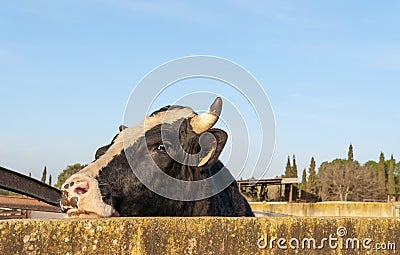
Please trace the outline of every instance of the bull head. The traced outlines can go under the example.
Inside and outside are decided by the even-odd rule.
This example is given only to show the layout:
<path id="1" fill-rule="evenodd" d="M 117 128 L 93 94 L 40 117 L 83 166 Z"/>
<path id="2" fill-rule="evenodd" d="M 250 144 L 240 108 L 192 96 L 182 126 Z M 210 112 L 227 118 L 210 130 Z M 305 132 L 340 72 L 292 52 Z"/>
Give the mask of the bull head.
<path id="1" fill-rule="evenodd" d="M 146 117 L 140 125 L 132 127 L 121 127 L 119 133 L 115 136 L 110 145 L 104 146 L 97 151 L 95 160 L 79 172 L 71 176 L 62 186 L 62 196 L 61 207 L 71 217 L 105 217 L 114 216 L 179 215 L 183 216 L 206 215 L 211 214 L 207 209 L 210 203 L 208 200 L 191 202 L 173 201 L 156 194 L 143 185 L 134 174 L 131 168 L 145 173 L 155 167 L 176 178 L 187 180 L 198 180 L 208 178 L 211 174 L 204 173 L 203 168 L 211 169 L 214 165 L 218 165 L 216 172 L 221 168 L 223 164 L 216 164 L 227 139 L 227 134 L 219 129 L 211 129 L 217 121 L 222 110 L 222 99 L 217 97 L 207 112 L 198 115 L 191 108 L 179 106 L 166 107 Z M 196 154 L 194 165 L 189 166 L 185 163 L 193 163 L 193 158 L 188 161 L 177 162 L 168 152 L 179 146 L 188 155 Z M 178 142 L 172 146 L 166 146 L 166 142 L 161 136 L 161 129 L 166 129 L 168 141 L 168 133 L 178 133 Z M 133 158 L 133 165 L 128 162 L 127 157 Z M 206 132 L 212 134 L 207 136 L 201 136 Z M 162 184 L 162 180 L 153 180 L 157 182 Z M 181 152 L 173 151 L 172 153 L 178 154 Z"/>

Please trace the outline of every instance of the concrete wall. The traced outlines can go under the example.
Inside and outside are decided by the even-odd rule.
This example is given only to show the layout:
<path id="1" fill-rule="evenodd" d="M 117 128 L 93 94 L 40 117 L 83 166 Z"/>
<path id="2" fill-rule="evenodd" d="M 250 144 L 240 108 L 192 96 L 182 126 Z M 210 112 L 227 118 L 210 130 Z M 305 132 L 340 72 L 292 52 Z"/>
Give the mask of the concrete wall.
<path id="1" fill-rule="evenodd" d="M 269 212 L 294 216 L 304 216 L 313 217 L 328 216 L 351 217 L 387 217 L 400 216 L 400 210 L 394 211 L 394 206 L 399 205 L 400 204 L 371 202 L 366 203 L 360 202 L 331 202 L 309 203 L 297 203 L 275 202 L 252 202 L 251 205 L 253 211 L 264 212 Z"/>
<path id="2" fill-rule="evenodd" d="M 0 221 L 0 254 L 4 255 L 15 254 L 114 254 L 202 254 L 304 254 L 398 254 L 400 249 L 400 220 L 393 218 L 287 218 L 283 217 L 273 218 L 225 218 L 221 217 L 185 218 L 166 218 L 113 218 L 90 220 L 73 220 L 69 219 L 45 220 L 14 220 Z M 387 250 L 377 252 L 377 248 L 385 247 Z"/>
<path id="3" fill-rule="evenodd" d="M 43 211 L 31 211 L 31 219 L 60 219 L 68 217 L 65 215 L 67 214 L 61 213 L 43 212 L 41 212 Z"/>

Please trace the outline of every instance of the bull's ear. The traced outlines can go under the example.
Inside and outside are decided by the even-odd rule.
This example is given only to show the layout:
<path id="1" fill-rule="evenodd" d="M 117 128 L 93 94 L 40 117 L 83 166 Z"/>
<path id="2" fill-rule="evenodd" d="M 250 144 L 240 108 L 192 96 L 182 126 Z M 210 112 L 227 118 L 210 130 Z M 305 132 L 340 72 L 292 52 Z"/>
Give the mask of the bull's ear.
<path id="1" fill-rule="evenodd" d="M 228 135 L 225 131 L 218 129 L 210 129 L 205 133 L 209 133 L 200 137 L 200 144 L 202 148 L 202 152 L 200 158 L 198 166 L 201 167 L 206 167 L 214 165 L 217 161 L 226 143 Z"/>

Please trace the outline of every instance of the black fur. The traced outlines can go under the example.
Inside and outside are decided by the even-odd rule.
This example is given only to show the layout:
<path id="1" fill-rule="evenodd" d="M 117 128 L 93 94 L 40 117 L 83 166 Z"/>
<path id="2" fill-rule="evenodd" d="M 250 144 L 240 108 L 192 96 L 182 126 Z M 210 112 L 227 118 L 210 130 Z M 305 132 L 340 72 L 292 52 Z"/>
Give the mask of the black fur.
<path id="1" fill-rule="evenodd" d="M 162 147 L 161 132 L 161 126 L 156 126 L 150 130 L 133 145 L 118 155 L 104 168 L 99 173 L 97 179 L 104 202 L 112 206 L 122 216 L 254 216 L 248 203 L 240 193 L 236 182 L 229 172 L 217 158 L 212 165 L 207 165 L 203 168 L 190 166 L 179 163 L 169 157 L 165 150 L 172 153 L 179 151 L 177 145 L 169 144 Z M 159 167 L 166 173 L 175 178 L 188 181 L 205 179 L 221 171 L 225 171 L 224 176 L 233 182 L 218 194 L 206 199 L 195 201 L 179 201 L 166 198 L 155 193 L 143 185 L 134 174 L 131 167 L 138 171 L 146 171 L 146 174 L 152 174 L 151 168 Z M 181 145 L 187 153 L 197 153 L 199 149 L 199 136 L 190 130 L 190 126 L 183 120 L 181 125 L 177 126 L 179 122 L 172 124 L 163 124 L 167 139 L 174 135 L 174 130 L 178 130 Z M 154 178 L 154 185 L 167 185 L 162 178 Z M 127 156 L 134 159 L 133 166 L 129 165 Z M 220 150 L 222 150 L 225 141 L 221 141 L 222 145 Z M 188 192 L 183 189 L 175 192 Z M 174 191 L 175 187 L 167 187 Z M 215 133 L 220 132 L 214 128 Z"/>

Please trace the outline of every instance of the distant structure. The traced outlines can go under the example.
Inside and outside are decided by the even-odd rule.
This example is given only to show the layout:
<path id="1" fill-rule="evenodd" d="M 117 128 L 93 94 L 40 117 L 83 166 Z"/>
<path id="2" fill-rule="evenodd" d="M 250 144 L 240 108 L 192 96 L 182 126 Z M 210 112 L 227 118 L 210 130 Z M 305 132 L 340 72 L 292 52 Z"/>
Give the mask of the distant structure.
<path id="1" fill-rule="evenodd" d="M 237 180 L 241 193 L 245 196 L 247 200 L 252 202 L 271 201 L 283 201 L 292 202 L 297 199 L 299 194 L 297 185 L 299 181 L 297 177 L 295 178 L 276 178 L 270 179 L 252 180 L 254 179 L 246 180 Z"/>

